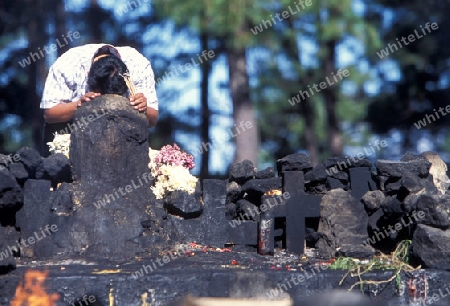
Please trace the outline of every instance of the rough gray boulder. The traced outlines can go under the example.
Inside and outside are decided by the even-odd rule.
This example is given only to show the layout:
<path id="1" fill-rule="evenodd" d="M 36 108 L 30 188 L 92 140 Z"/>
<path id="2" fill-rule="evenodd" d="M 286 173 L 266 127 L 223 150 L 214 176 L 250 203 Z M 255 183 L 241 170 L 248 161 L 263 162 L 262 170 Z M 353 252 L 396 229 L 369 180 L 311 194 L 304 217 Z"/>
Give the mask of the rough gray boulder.
<path id="1" fill-rule="evenodd" d="M 343 156 L 337 156 L 333 157 L 330 157 L 323 161 L 324 166 L 327 168 L 337 166 L 335 167 L 341 170 L 345 170 L 346 168 L 357 167 L 370 167 L 372 166 L 372 162 L 368 159 L 365 158 L 361 159 L 351 158 Z"/>
<path id="2" fill-rule="evenodd" d="M 277 160 L 276 165 L 277 163 L 277 171 L 280 176 L 282 172 L 287 171 L 308 171 L 312 169 L 312 166 L 309 158 L 306 154 L 302 153 L 294 153 L 296 154 L 291 154 Z"/>
<path id="3" fill-rule="evenodd" d="M 230 176 L 229 178 L 230 182 L 234 181 L 241 185 L 245 183 L 247 181 L 254 178 L 256 173 L 256 169 L 253 164 L 250 160 L 245 160 L 240 163 L 236 163 L 232 164 L 230 171 Z"/>
<path id="4" fill-rule="evenodd" d="M 307 172 L 304 176 L 306 182 L 317 183 L 317 182 L 321 182 L 326 180 L 328 176 L 325 166 L 322 164 L 318 164 L 318 165 L 314 167 L 311 171 Z"/>
<path id="5" fill-rule="evenodd" d="M 38 167 L 36 171 L 38 177 L 44 179 L 50 180 L 52 182 L 52 186 L 56 187 L 58 183 L 67 182 L 71 182 L 72 178 L 70 165 L 70 161 L 65 155 L 61 153 L 57 153 L 49 156 L 43 159 L 41 164 Z"/>
<path id="6" fill-rule="evenodd" d="M 0 226 L 0 275 L 8 272 L 16 268 L 16 262 L 14 256 L 19 254 L 19 247 L 18 243 L 20 234 L 12 227 L 4 227 Z"/>
<path id="7" fill-rule="evenodd" d="M 368 257 L 374 254 L 374 248 L 363 244 L 368 238 L 367 228 L 368 226 L 368 217 L 363 204 L 352 197 L 350 193 L 340 189 L 333 189 L 324 196 L 320 204 L 321 210 L 318 231 L 319 239 L 315 246 L 319 249 L 320 256 L 324 258 L 330 258 L 335 256 L 338 250 L 345 256 L 356 255 L 361 258 Z"/>
<path id="8" fill-rule="evenodd" d="M 275 177 L 275 171 L 273 167 L 268 167 L 268 168 L 261 170 L 257 171 L 255 175 L 255 178 L 258 179 L 272 178 Z"/>
<path id="9" fill-rule="evenodd" d="M 55 222 L 54 215 L 52 211 L 52 199 L 51 182 L 47 180 L 28 179 L 24 186 L 24 202 L 23 206 L 16 214 L 16 224 L 20 231 L 21 239 L 27 243 L 21 244 L 21 257 L 28 258 L 47 258 L 52 256 L 54 250 L 53 235 L 59 231 L 58 227 Z M 30 238 L 32 242 L 35 237 L 34 243 L 28 243 Z M 53 224 L 54 231 L 49 230 Z"/>
<path id="10" fill-rule="evenodd" d="M 328 177 L 326 181 L 326 185 L 327 189 L 342 189 L 347 190 L 348 188 L 348 186 L 340 181 L 341 180 L 332 177 Z"/>
<path id="11" fill-rule="evenodd" d="M 174 190 L 169 194 L 165 200 L 165 204 L 164 206 L 170 214 L 175 215 L 188 219 L 198 217 L 202 213 L 203 207 L 200 197 L 200 193 L 197 192 L 190 194 L 185 191 L 181 190 Z"/>
<path id="12" fill-rule="evenodd" d="M 423 194 L 418 197 L 416 206 L 418 211 L 423 211 L 425 216 L 423 219 L 419 220 L 419 223 L 424 224 L 435 227 L 445 229 L 450 226 L 450 214 L 449 216 L 450 208 L 450 196 L 446 195 L 440 197 L 435 195 L 431 195 Z"/>
<path id="13" fill-rule="evenodd" d="M 259 179 L 253 179 L 246 182 L 242 187 L 242 191 L 247 193 L 248 194 L 253 197 L 260 197 L 265 193 L 272 190 L 277 190 L 281 189 L 282 185 L 282 178 L 280 177 L 273 177 L 275 178 Z"/>
<path id="14" fill-rule="evenodd" d="M 441 194 L 445 194 L 448 189 L 450 185 L 450 181 L 447 175 L 447 166 L 445 162 L 441 159 L 439 155 L 433 152 L 427 151 L 420 154 L 424 157 L 432 164 L 429 171 L 433 178 L 433 182 Z"/>
<path id="15" fill-rule="evenodd" d="M 16 155 L 20 156 L 20 161 L 25 167 L 29 175 L 29 178 L 36 178 L 36 171 L 37 169 L 40 165 L 42 161 L 42 157 L 36 149 L 29 147 L 21 147 L 16 153 Z"/>
<path id="16" fill-rule="evenodd" d="M 430 167 L 431 167 L 431 163 L 424 159 L 420 159 L 409 161 L 398 161 L 386 160 L 378 159 L 375 164 L 379 175 L 391 177 L 399 177 L 397 178 L 403 177 L 405 172 L 410 172 L 417 176 L 423 178 L 428 176 Z"/>
<path id="17" fill-rule="evenodd" d="M 370 213 L 371 213 L 379 209 L 385 199 L 385 196 L 383 192 L 379 190 L 374 190 L 376 191 L 370 191 L 366 192 L 362 198 L 362 200 L 365 206 L 366 210 Z"/>
<path id="18" fill-rule="evenodd" d="M 0 172 L 0 210 L 5 208 L 10 209 L 18 209 L 23 202 L 23 194 L 22 189 L 16 180 L 15 176 L 7 169 L 3 168 Z"/>
<path id="19" fill-rule="evenodd" d="M 440 269 L 450 270 L 450 230 L 444 230 L 421 224 L 419 224 L 414 233 L 412 243 L 412 254 L 423 262 L 425 268 Z"/>
<path id="20" fill-rule="evenodd" d="M 10 165 L 9 166 L 9 170 L 14 177 L 16 178 L 17 182 L 23 186 L 24 182 L 28 179 L 28 173 L 25 168 L 25 166 L 21 163 L 14 163 Z"/>
<path id="21" fill-rule="evenodd" d="M 64 228 L 68 246 L 66 251 L 86 255 L 93 253 L 97 256 L 103 256 L 110 259 L 122 259 L 131 258 L 140 253 L 150 254 L 157 251 L 157 247 L 165 247 L 164 242 L 174 238 L 174 228 L 170 226 L 165 227 L 170 221 L 158 219 L 155 205 L 156 199 L 150 188 L 154 182 L 148 167 L 149 160 L 148 129 L 146 115 L 134 110 L 127 99 L 116 95 L 103 95 L 88 103 L 82 105 L 74 115 L 74 122 L 90 121 L 71 132 L 70 156 L 72 164 L 73 182 L 70 187 L 74 210 L 69 216 L 59 216 L 67 219 L 68 225 Z"/>
<path id="22" fill-rule="evenodd" d="M 247 220 L 259 220 L 259 211 L 256 205 L 244 199 L 241 199 L 236 203 L 237 207 L 239 216 L 241 213 L 243 217 Z"/>
<path id="23" fill-rule="evenodd" d="M 226 191 L 227 195 L 226 199 L 227 203 L 233 203 L 237 202 L 237 200 L 241 198 L 242 194 L 242 187 L 237 182 L 233 181 L 227 184 L 227 189 Z"/>

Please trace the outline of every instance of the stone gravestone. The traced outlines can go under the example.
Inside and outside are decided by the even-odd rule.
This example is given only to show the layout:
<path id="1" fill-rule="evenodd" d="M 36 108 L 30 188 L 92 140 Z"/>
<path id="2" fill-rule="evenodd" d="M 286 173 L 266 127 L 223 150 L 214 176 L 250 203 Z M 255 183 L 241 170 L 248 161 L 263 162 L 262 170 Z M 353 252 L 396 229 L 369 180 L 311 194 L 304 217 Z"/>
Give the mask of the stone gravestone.
<path id="1" fill-rule="evenodd" d="M 149 188 L 153 182 L 148 166 L 149 160 L 148 129 L 146 115 L 135 111 L 130 105 L 128 100 L 118 95 L 103 95 L 79 108 L 74 116 L 71 137 L 70 157 L 72 164 L 73 182 L 71 186 L 72 209 L 66 214 L 65 223 L 59 222 L 62 228 L 56 236 L 69 238 L 63 250 L 86 255 L 102 256 L 111 259 L 123 259 L 133 257 L 137 254 L 146 254 L 155 250 L 154 242 L 164 248 L 164 242 L 174 238 L 169 226 L 163 231 L 161 221 L 154 214 L 155 197 Z"/>

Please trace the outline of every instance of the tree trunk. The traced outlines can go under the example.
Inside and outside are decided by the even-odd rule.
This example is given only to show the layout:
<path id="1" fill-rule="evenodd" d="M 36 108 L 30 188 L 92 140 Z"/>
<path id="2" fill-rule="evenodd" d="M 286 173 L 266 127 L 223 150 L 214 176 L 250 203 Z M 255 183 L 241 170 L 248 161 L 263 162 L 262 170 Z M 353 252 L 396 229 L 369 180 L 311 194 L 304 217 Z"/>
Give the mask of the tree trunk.
<path id="1" fill-rule="evenodd" d="M 311 105 L 310 99 L 306 99 L 300 103 L 301 114 L 302 114 L 305 120 L 305 138 L 306 148 L 309 154 L 312 165 L 316 166 L 319 162 L 319 158 L 318 145 L 317 137 L 314 131 L 314 126 L 315 114 L 314 110 Z"/>
<path id="2" fill-rule="evenodd" d="M 56 0 L 55 15 L 56 37 L 56 38 L 61 40 L 62 35 L 66 35 L 67 34 L 66 30 L 66 26 L 65 19 L 66 21 L 65 6 L 63 0 Z M 63 46 L 57 49 L 57 51 L 58 57 L 68 50 L 69 48 L 69 44 L 64 44 Z"/>
<path id="3" fill-rule="evenodd" d="M 299 111 L 304 118 L 305 122 L 305 133 L 304 137 L 306 150 L 308 151 L 311 162 L 313 165 L 317 165 L 319 162 L 319 154 L 317 137 L 314 130 L 315 116 L 315 112 L 312 106 L 310 99 L 304 99 L 299 106 Z M 292 61 L 299 61 L 300 57 L 300 53 L 298 47 L 298 43 L 296 38 L 289 37 L 284 43 L 286 47 Z M 303 79 L 303 81 L 300 77 L 297 81 L 297 85 L 300 86 L 312 83 L 307 79 Z M 288 24 L 291 31 L 295 33 L 295 28 L 292 19 L 288 19 Z M 295 92 L 289 96 L 296 96 L 299 92 Z"/>
<path id="4" fill-rule="evenodd" d="M 35 56 L 35 60 L 27 68 L 28 72 L 27 73 L 28 80 L 27 81 L 27 104 L 29 112 L 29 124 L 31 128 L 34 146 L 41 152 L 44 150 L 44 146 L 42 138 L 43 134 L 43 126 L 44 122 L 43 117 L 43 113 L 40 108 L 37 91 L 39 67 L 45 64 L 45 58 L 40 57 L 38 49 L 45 40 L 45 35 L 42 31 L 41 12 L 40 7 L 42 2 L 35 0 L 30 0 L 28 8 L 34 14 L 30 14 L 30 18 L 27 26 L 28 48 L 31 52 L 38 54 L 38 57 Z"/>
<path id="5" fill-rule="evenodd" d="M 97 0 L 90 0 L 90 5 L 87 11 L 87 15 L 86 18 L 88 21 L 88 27 L 92 32 L 91 31 L 92 37 L 92 42 L 95 43 L 102 43 L 102 19 L 98 18 L 98 16 L 102 16 L 102 10 L 99 5 Z"/>
<path id="6" fill-rule="evenodd" d="M 202 116 L 201 131 L 201 143 L 205 144 L 209 142 L 210 118 L 210 114 L 208 102 L 209 77 L 211 65 L 209 61 L 205 61 L 201 66 L 202 81 L 201 79 L 201 112 Z M 201 157 L 200 178 L 206 178 L 209 173 L 209 160 L 210 154 L 209 150 L 205 150 Z M 208 34 L 202 33 L 200 36 L 202 50 L 208 50 Z"/>
<path id="7" fill-rule="evenodd" d="M 323 90 L 326 110 L 326 118 L 328 134 L 328 146 L 331 156 L 343 155 L 343 143 L 342 136 L 336 112 L 337 96 L 339 85 L 335 84 L 329 86 Z M 336 57 L 335 53 L 336 45 L 336 40 L 327 40 L 324 47 L 326 53 L 324 61 L 324 66 L 325 76 L 335 83 L 331 74 L 335 72 L 336 66 Z"/>
<path id="8" fill-rule="evenodd" d="M 241 162 L 246 159 L 251 160 L 256 166 L 258 159 L 258 147 L 259 143 L 258 134 L 258 127 L 254 108 L 250 99 L 250 94 L 249 81 L 246 68 L 246 59 L 245 48 L 240 49 L 228 49 L 227 54 L 229 69 L 229 84 L 231 96 L 233 104 L 233 112 L 234 124 L 229 133 L 234 140 L 236 148 L 234 162 Z"/>

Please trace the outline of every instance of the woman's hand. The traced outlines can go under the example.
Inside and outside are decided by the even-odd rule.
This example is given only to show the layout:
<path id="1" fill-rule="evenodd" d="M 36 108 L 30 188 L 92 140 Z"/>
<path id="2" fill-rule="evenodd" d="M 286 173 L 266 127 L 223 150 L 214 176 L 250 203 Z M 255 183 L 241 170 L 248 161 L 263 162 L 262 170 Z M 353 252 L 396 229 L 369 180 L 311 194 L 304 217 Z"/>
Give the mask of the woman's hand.
<path id="1" fill-rule="evenodd" d="M 136 93 L 135 95 L 131 95 L 130 98 L 130 104 L 135 107 L 133 108 L 141 112 L 145 112 L 147 109 L 147 99 L 144 95 L 143 93 Z"/>
<path id="2" fill-rule="evenodd" d="M 100 93 L 90 92 L 89 92 L 85 94 L 77 101 L 77 106 L 79 107 L 83 104 L 81 103 L 89 102 L 93 99 L 94 99 L 101 95 Z"/>

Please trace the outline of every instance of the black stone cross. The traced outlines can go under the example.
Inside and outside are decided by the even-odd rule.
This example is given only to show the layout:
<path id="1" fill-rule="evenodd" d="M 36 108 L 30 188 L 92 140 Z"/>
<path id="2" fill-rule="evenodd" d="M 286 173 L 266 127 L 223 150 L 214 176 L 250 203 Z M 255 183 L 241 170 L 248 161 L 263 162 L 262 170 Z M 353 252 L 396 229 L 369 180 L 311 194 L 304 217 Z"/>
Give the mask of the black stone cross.
<path id="1" fill-rule="evenodd" d="M 354 168 L 350 168 L 349 170 L 351 186 L 351 194 L 356 200 L 360 201 L 363 196 L 367 191 L 376 189 L 375 182 L 373 181 L 369 167 L 356 167 Z"/>
<path id="2" fill-rule="evenodd" d="M 283 192 L 288 192 L 290 196 L 286 203 L 286 241 L 287 251 L 300 255 L 304 253 L 305 229 L 305 218 L 314 217 L 320 217 L 320 202 L 322 197 L 318 195 L 310 195 L 305 193 L 304 188 L 304 175 L 302 171 L 287 171 L 283 173 Z"/>
<path id="3" fill-rule="evenodd" d="M 287 251 L 301 255 L 304 251 L 305 231 L 306 222 L 305 218 L 320 216 L 320 206 L 321 196 L 306 194 L 304 190 L 304 177 L 302 171 L 285 171 L 283 174 L 283 195 L 288 195 L 281 204 L 275 205 L 270 209 L 269 218 L 286 217 L 286 226 L 285 230 Z M 257 251 L 261 254 L 273 254 L 275 230 L 272 224 L 269 235 L 267 232 L 264 236 L 267 241 L 261 242 L 267 249 Z M 262 196 L 262 203 L 264 203 L 275 196 Z M 260 223 L 260 237 L 262 236 Z M 262 214 L 262 219 L 265 219 Z"/>

